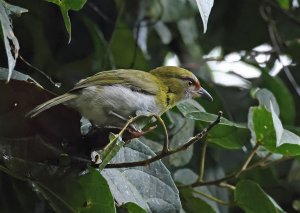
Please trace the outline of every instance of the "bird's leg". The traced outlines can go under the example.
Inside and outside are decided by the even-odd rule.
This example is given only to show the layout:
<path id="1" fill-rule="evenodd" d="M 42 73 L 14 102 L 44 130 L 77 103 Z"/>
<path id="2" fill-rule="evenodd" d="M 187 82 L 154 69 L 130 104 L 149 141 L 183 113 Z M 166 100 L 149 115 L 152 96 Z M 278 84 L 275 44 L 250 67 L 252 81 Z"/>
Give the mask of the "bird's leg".
<path id="1" fill-rule="evenodd" d="M 111 110 L 111 112 L 110 110 L 108 114 L 111 115 L 112 115 L 118 118 L 126 123 L 126 122 L 129 120 L 125 118 L 121 115 L 120 115 L 117 113 Z M 132 124 L 130 124 L 128 128 L 130 128 L 136 131 L 137 132 L 141 131 L 139 130 Z"/>
<path id="2" fill-rule="evenodd" d="M 128 127 L 127 129 L 130 134 L 132 138 L 130 139 L 137 138 L 138 138 L 154 130 L 157 126 L 155 124 L 154 126 L 150 126 L 150 127 L 144 130 L 138 130 L 138 131 L 135 129 L 130 128 L 132 127 Z"/>
<path id="3" fill-rule="evenodd" d="M 156 128 L 158 126 L 154 125 L 156 126 L 151 126 L 145 130 L 143 130 L 137 129 L 135 125 L 134 124 L 130 124 L 127 128 L 127 131 L 130 135 L 129 139 L 137 138 L 138 138 L 150 132 Z M 116 113 L 112 111 L 110 111 L 109 114 L 114 116 L 118 118 L 123 121 L 127 122 L 129 120 L 125 118 L 117 113 Z M 126 142 L 127 144 L 129 140 Z"/>
<path id="4" fill-rule="evenodd" d="M 123 121 L 127 122 L 128 119 L 125 118 L 121 115 L 120 115 L 117 113 L 111 110 L 112 111 L 108 111 L 110 112 L 107 114 L 112 115 L 118 118 Z"/>

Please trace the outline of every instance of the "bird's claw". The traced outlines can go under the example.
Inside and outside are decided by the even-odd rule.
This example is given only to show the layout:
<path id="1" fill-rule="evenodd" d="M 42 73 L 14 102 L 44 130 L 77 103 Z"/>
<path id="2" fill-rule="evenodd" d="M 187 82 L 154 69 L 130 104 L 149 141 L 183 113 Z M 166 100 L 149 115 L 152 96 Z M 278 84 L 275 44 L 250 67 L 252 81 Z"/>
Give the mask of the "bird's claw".
<path id="1" fill-rule="evenodd" d="M 150 126 L 150 127 L 144 130 L 137 130 L 136 128 L 128 127 L 127 130 L 133 140 L 133 138 L 138 138 L 145 135 L 146 134 L 152 131 L 157 128 L 157 125 L 153 125 L 155 126 Z"/>

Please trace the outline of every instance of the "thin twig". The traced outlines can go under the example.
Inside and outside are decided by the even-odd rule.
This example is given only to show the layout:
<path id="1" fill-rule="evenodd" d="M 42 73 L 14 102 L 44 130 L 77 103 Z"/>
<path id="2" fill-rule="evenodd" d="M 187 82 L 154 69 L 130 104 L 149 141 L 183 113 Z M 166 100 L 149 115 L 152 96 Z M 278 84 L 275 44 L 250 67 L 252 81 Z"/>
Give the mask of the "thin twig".
<path id="1" fill-rule="evenodd" d="M 209 131 L 216 125 L 219 123 L 222 115 L 222 112 L 220 111 L 216 120 L 209 124 L 207 128 L 204 129 L 199 133 L 195 136 L 191 138 L 185 143 L 179 147 L 176 148 L 172 150 L 165 149 L 163 148 L 161 152 L 154 156 L 148 159 L 142 160 L 143 161 L 129 162 L 112 164 L 108 164 L 105 168 L 119 168 L 128 167 L 145 166 L 150 164 L 151 163 L 178 152 L 185 150 L 193 144 L 200 140 L 204 138 Z M 126 129 L 130 124 L 135 121 L 137 117 L 135 117 L 134 120 L 132 119 L 125 125 Z M 164 147 L 168 148 L 168 144 L 166 145 L 167 140 L 165 140 Z M 119 134 L 123 134 L 124 130 L 125 131 L 124 127 Z M 154 115 L 150 115 L 155 117 L 157 117 Z M 167 136 L 167 135 L 165 132 L 165 136 Z M 166 132 L 166 128 L 165 131 Z"/>
<path id="2" fill-rule="evenodd" d="M 195 188 L 191 188 L 192 192 L 196 194 L 198 194 L 217 203 L 222 205 L 226 205 L 226 206 L 230 205 L 230 204 L 220 199 L 215 197 L 202 192 L 194 189 Z"/>
<path id="3" fill-rule="evenodd" d="M 60 87 L 61 85 L 61 83 L 56 82 L 52 80 L 52 78 L 43 71 L 40 69 L 36 67 L 29 62 L 25 59 L 24 58 L 21 54 L 19 54 L 19 58 L 28 66 L 33 69 L 37 71 L 41 74 L 47 79 L 48 79 L 50 83 L 51 83 L 56 87 Z"/>
<path id="4" fill-rule="evenodd" d="M 244 162 L 242 166 L 238 172 L 236 172 L 235 176 L 236 178 L 240 176 L 242 172 L 244 172 L 247 168 L 249 164 L 255 155 L 258 150 L 260 146 L 259 142 L 258 144 L 257 142 L 254 147 L 251 151 L 250 153 Z"/>
<path id="5" fill-rule="evenodd" d="M 281 50 L 282 45 L 283 43 L 279 33 L 278 32 L 274 19 L 272 16 L 272 8 L 275 6 L 270 1 L 266 1 L 264 5 L 261 6 L 260 11 L 261 15 L 268 24 L 268 26 L 269 36 L 274 48 L 276 55 L 277 60 L 280 62 L 283 68 L 282 69 L 290 82 L 295 90 L 298 96 L 300 96 L 300 87 L 297 83 L 292 74 L 288 66 L 284 65 L 284 64 L 280 56 L 281 55 L 283 54 Z"/>
<path id="6" fill-rule="evenodd" d="M 208 144 L 207 140 L 205 140 L 202 147 L 201 158 L 200 165 L 200 169 L 198 181 L 201 182 L 203 181 L 205 166 L 206 153 L 207 145 Z"/>
<path id="7" fill-rule="evenodd" d="M 259 143 L 256 143 L 256 144 L 247 157 L 241 167 L 241 168 L 231 174 L 228 175 L 222 178 L 210 181 L 200 181 L 198 180 L 191 184 L 185 185 L 180 185 L 177 187 L 181 187 L 183 188 L 188 187 L 192 187 L 208 185 L 212 185 L 225 186 L 223 183 L 229 180 L 234 178 L 238 178 L 241 174 L 247 170 L 247 167 L 255 155 L 260 146 Z M 226 185 L 227 187 L 230 185 Z"/>

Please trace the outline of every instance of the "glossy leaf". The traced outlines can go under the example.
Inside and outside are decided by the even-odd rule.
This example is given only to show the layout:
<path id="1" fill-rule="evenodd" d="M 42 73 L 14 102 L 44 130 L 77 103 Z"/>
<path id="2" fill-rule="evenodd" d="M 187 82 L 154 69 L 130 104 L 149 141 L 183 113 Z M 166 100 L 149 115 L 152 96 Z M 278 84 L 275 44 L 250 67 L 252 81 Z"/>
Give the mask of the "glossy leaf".
<path id="1" fill-rule="evenodd" d="M 274 111 L 271 106 L 271 112 L 267 111 L 265 107 L 251 107 L 249 113 L 249 119 L 248 126 L 251 131 L 252 139 L 252 143 L 260 142 L 265 148 L 272 152 L 281 154 L 286 155 L 300 155 L 300 137 L 289 131 L 282 128 L 281 122 Z"/>
<path id="2" fill-rule="evenodd" d="M 18 57 L 18 53 L 20 48 L 19 43 L 14 33 L 12 28 L 11 15 L 15 15 L 19 16 L 23 13 L 27 12 L 27 9 L 26 9 L 6 3 L 5 1 L 1 0 L 0 3 L 0 20 L 2 29 L 2 33 L 5 46 L 6 53 L 8 61 L 8 70 L 7 81 L 11 80 L 10 79 Z"/>
<path id="3" fill-rule="evenodd" d="M 116 169 L 104 169 L 102 173 L 109 185 L 115 199 L 117 203 L 123 203 L 132 202 L 136 204 L 147 211 L 164 213 L 179 212 L 181 205 L 179 198 L 179 193 L 171 177 L 170 173 L 160 161 L 156 161 L 147 166 L 139 167 Z M 111 162 L 114 163 L 119 163 L 137 161 L 146 159 L 154 155 L 154 154 L 148 147 L 137 140 L 133 140 L 128 146 L 122 148 Z"/>
<path id="4" fill-rule="evenodd" d="M 237 205 L 241 207 L 246 213 L 256 213 L 260 212 L 269 213 L 282 213 L 284 212 L 272 198 L 264 192 L 262 188 L 256 183 L 252 181 L 246 180 L 242 180 L 237 184 L 236 189 L 234 194 L 234 198 Z"/>

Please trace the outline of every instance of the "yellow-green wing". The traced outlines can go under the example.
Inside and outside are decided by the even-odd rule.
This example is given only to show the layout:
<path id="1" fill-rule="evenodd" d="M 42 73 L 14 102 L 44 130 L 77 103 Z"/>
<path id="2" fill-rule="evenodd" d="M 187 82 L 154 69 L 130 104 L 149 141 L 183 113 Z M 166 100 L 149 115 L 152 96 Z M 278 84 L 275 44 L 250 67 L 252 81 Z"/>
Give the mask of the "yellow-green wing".
<path id="1" fill-rule="evenodd" d="M 117 70 L 103 71 L 96 74 L 92 76 L 82 80 L 75 85 L 71 92 L 76 90 L 81 89 L 92 86 L 98 86 L 121 85 L 129 88 L 136 91 L 139 91 L 155 95 L 159 90 L 159 85 L 157 77 L 149 73 L 143 71 L 135 70 L 131 70 L 119 69 Z"/>

